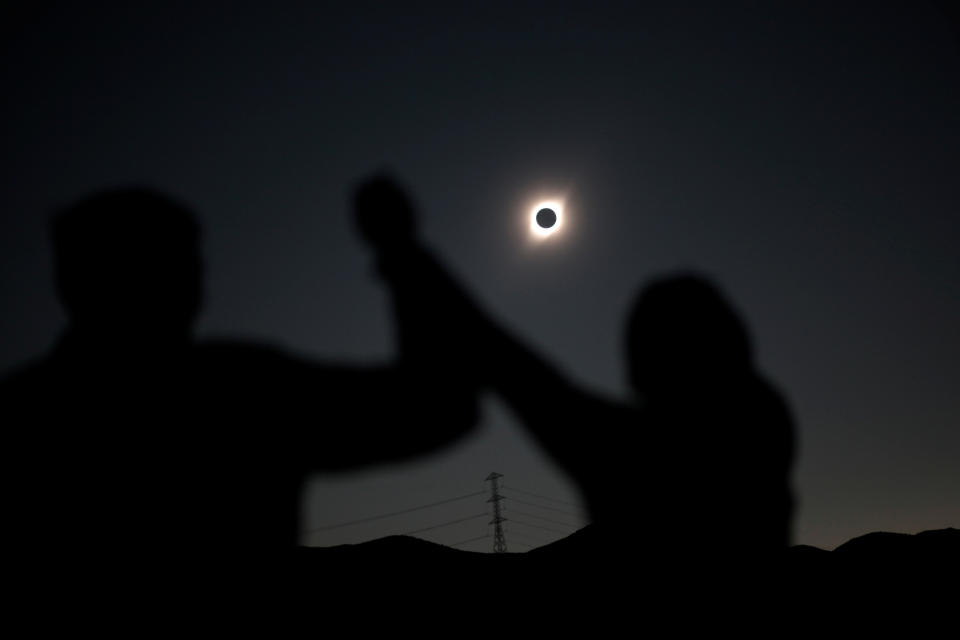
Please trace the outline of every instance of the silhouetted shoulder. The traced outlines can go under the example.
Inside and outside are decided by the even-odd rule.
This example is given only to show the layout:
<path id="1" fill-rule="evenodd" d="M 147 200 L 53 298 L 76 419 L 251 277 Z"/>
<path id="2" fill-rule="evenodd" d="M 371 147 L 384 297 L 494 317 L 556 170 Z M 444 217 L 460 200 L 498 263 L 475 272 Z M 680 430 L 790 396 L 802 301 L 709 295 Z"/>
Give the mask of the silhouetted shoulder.
<path id="1" fill-rule="evenodd" d="M 195 352 L 199 362 L 224 366 L 237 365 L 257 366 L 284 365 L 293 365 L 301 361 L 282 348 L 270 344 L 218 338 L 198 342 L 195 348 Z"/>
<path id="2" fill-rule="evenodd" d="M 783 411 L 789 415 L 789 408 L 785 396 L 778 386 L 768 379 L 758 374 L 752 378 L 752 382 L 756 391 L 758 399 L 763 400 L 771 410 Z"/>
<path id="3" fill-rule="evenodd" d="M 337 421 L 343 404 L 348 403 L 378 376 L 377 369 L 354 366 L 340 366 L 324 361 L 311 360 L 294 355 L 283 349 L 272 345 L 219 339 L 201 342 L 194 348 L 193 373 L 199 384 L 223 400 L 228 399 L 231 405 L 245 407 L 247 411 L 267 411 L 270 415 L 270 422 L 296 425 L 306 428 L 305 422 L 312 422 L 311 426 L 315 431 L 319 422 L 329 423 Z"/>
<path id="4" fill-rule="evenodd" d="M 10 404 L 25 401 L 27 396 L 42 392 L 47 388 L 54 376 L 55 364 L 50 358 L 38 358 L 29 361 L 5 373 L 0 376 L 0 402 L 5 408 L 9 408 Z"/>
<path id="5" fill-rule="evenodd" d="M 238 389 L 250 386 L 270 393 L 271 397 L 278 401 L 308 400 L 326 407 L 324 414 L 330 418 L 339 403 L 348 401 L 363 392 L 365 386 L 385 387 L 384 381 L 389 378 L 395 386 L 404 382 L 392 366 L 367 366 L 306 358 L 292 353 L 280 347 L 259 343 L 219 339 L 200 342 L 195 349 L 194 361 L 198 372 L 203 378 L 204 383 L 212 385 L 225 384 L 237 385 Z"/>
<path id="6" fill-rule="evenodd" d="M 770 381 L 757 375 L 753 381 L 752 407 L 757 415 L 757 428 L 766 432 L 779 443 L 779 449 L 770 453 L 779 453 L 781 457 L 778 462 L 784 457 L 792 460 L 795 444 L 794 421 L 790 407 L 784 394 Z"/>
<path id="7" fill-rule="evenodd" d="M 37 359 L 21 365 L 15 368 L 0 374 L 0 392 L 8 393 L 14 390 L 29 386 L 38 382 L 44 378 L 48 369 L 45 361 Z"/>
<path id="8" fill-rule="evenodd" d="M 194 362 L 199 372 L 206 377 L 204 382 L 215 385 L 219 382 L 245 386 L 249 384 L 288 397 L 300 392 L 307 392 L 312 398 L 321 395 L 327 396 L 334 386 L 341 382 L 349 385 L 351 381 L 336 376 L 349 372 L 370 373 L 374 368 L 351 365 L 340 365 L 324 360 L 309 359 L 292 353 L 286 349 L 269 344 L 220 339 L 199 342 L 194 350 Z M 333 398 L 327 398 L 327 402 L 333 402 Z"/>
<path id="9" fill-rule="evenodd" d="M 334 471 L 400 460 L 433 451 L 458 439 L 476 424 L 478 418 L 474 392 L 450 387 L 445 381 L 443 373 L 402 366 L 365 366 L 309 360 L 291 355 L 278 347 L 218 340 L 206 342 L 197 347 L 197 373 L 225 406 L 240 404 L 247 419 L 255 415 L 262 428 L 282 429 L 304 467 L 319 471 Z"/>
<path id="10" fill-rule="evenodd" d="M 195 348 L 197 363 L 224 368 L 237 367 L 241 370 L 254 369 L 264 374 L 277 372 L 273 368 L 296 370 L 308 370 L 316 372 L 352 370 L 357 371 L 369 371 L 380 368 L 305 357 L 282 347 L 270 344 L 229 339 L 217 338 L 198 342 Z"/>

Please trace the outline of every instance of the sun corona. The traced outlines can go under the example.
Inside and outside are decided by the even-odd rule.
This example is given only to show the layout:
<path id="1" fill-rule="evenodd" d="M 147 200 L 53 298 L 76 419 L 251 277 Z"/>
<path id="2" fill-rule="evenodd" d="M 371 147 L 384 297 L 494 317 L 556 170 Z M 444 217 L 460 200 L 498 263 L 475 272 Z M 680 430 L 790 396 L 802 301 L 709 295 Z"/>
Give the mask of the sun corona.
<path id="1" fill-rule="evenodd" d="M 538 238 L 545 238 L 550 236 L 557 232 L 561 227 L 563 222 L 563 207 L 561 203 L 556 201 L 543 201 L 534 206 L 530 213 L 530 228 L 533 235 Z"/>

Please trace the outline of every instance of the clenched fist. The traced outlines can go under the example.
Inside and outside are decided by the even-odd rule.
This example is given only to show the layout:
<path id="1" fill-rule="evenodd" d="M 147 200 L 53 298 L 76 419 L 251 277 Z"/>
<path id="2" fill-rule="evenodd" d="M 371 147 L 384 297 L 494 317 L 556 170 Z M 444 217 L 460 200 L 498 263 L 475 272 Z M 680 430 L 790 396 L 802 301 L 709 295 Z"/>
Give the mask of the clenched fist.
<path id="1" fill-rule="evenodd" d="M 407 246 L 412 242 L 415 234 L 415 210 L 409 197 L 396 181 L 384 174 L 378 174 L 362 182 L 355 190 L 353 203 L 355 221 L 363 238 L 378 252 L 383 253 Z"/>

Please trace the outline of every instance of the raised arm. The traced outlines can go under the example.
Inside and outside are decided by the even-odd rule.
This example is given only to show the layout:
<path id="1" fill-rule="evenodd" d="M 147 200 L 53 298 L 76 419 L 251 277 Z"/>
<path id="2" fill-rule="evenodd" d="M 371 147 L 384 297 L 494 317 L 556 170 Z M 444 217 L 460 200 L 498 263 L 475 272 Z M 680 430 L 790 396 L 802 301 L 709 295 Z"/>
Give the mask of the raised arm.
<path id="1" fill-rule="evenodd" d="M 377 253 L 381 272 L 394 297 L 400 325 L 412 352 L 433 354 L 434 362 L 445 362 L 448 371 L 497 392 L 545 449 L 563 466 L 577 477 L 598 464 L 607 439 L 604 434 L 625 425 L 631 414 L 622 407 L 600 399 L 576 386 L 558 369 L 514 337 L 484 312 L 435 257 L 416 240 L 412 222 L 413 207 L 398 186 L 387 178 L 380 177 L 364 184 L 358 191 L 356 215 L 361 231 Z"/>

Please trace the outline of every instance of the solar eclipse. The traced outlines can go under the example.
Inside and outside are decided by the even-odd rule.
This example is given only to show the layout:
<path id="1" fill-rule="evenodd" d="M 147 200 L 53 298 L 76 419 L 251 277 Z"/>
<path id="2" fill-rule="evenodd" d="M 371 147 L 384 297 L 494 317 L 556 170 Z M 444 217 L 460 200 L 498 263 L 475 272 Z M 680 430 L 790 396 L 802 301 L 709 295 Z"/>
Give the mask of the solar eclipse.
<path id="1" fill-rule="evenodd" d="M 550 236 L 560 229 L 562 225 L 562 206 L 559 202 L 545 201 L 539 203 L 532 209 L 530 219 L 531 231 L 535 237 L 544 238 Z"/>

